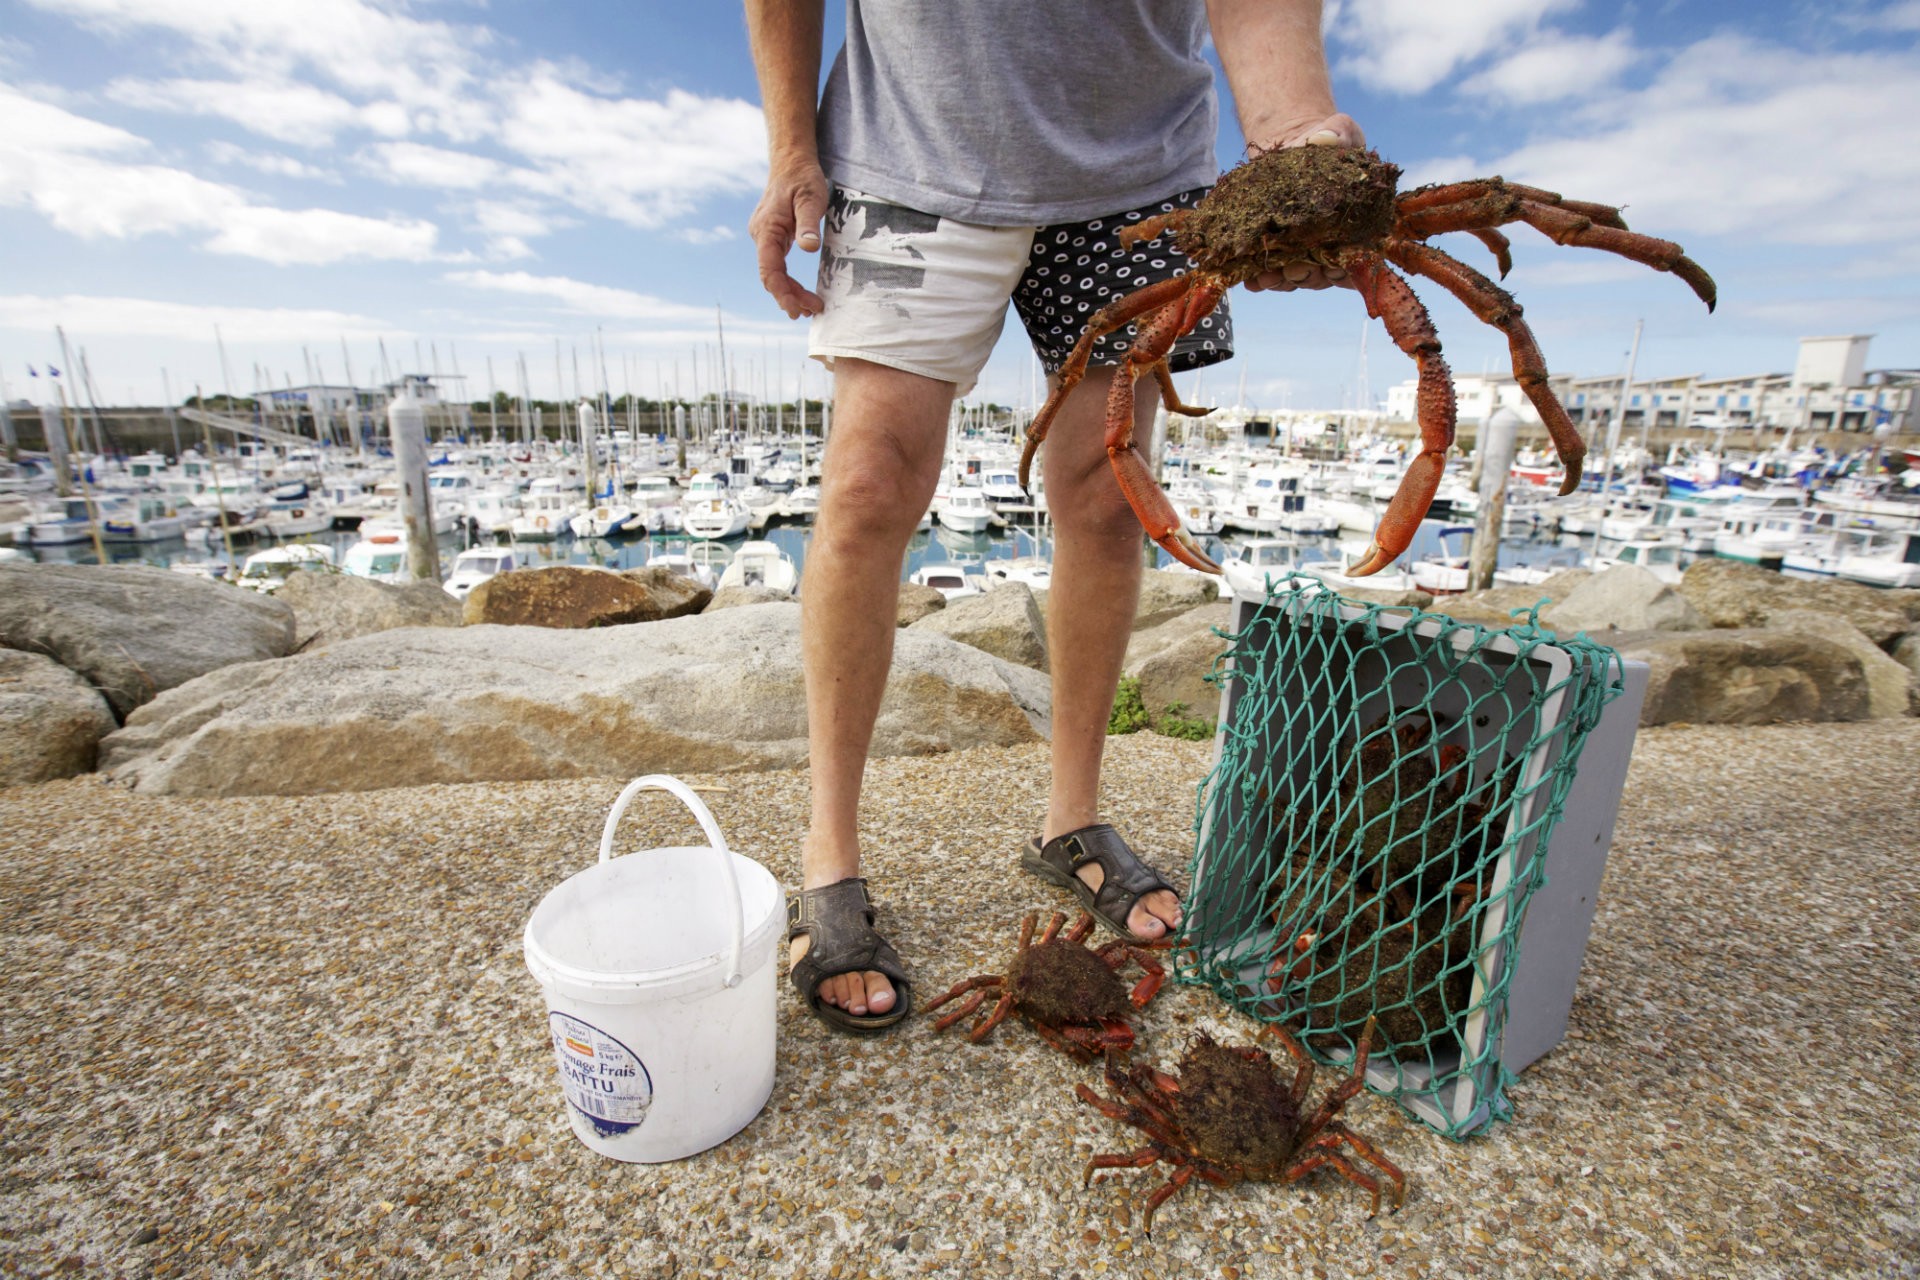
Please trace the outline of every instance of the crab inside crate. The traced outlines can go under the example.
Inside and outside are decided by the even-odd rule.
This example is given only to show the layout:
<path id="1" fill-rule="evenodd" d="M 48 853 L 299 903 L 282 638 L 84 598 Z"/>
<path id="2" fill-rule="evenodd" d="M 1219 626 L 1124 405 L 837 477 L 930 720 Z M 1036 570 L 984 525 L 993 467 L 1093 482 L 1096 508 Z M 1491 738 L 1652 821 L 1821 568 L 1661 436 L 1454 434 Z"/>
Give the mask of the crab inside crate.
<path id="1" fill-rule="evenodd" d="M 1250 1016 L 1286 1025 L 1322 1063 L 1348 1063 L 1368 1017 L 1378 1018 L 1367 1083 L 1446 1136 L 1460 1139 L 1506 1117 L 1505 1081 L 1562 1036 L 1631 744 L 1645 668 L 1629 671 L 1614 652 L 1580 638 L 1566 642 L 1526 624 L 1495 632 L 1435 615 L 1346 601 L 1316 584 L 1237 604 L 1214 767 L 1203 787 L 1180 978 L 1205 983 Z M 1515 980 L 1522 930 L 1584 747 L 1604 718 L 1604 745 L 1560 835 L 1569 837 L 1564 880 L 1533 912 L 1554 935 L 1536 942 L 1527 981 Z M 1521 990 L 1529 1004 L 1508 1026 L 1510 993 Z"/>

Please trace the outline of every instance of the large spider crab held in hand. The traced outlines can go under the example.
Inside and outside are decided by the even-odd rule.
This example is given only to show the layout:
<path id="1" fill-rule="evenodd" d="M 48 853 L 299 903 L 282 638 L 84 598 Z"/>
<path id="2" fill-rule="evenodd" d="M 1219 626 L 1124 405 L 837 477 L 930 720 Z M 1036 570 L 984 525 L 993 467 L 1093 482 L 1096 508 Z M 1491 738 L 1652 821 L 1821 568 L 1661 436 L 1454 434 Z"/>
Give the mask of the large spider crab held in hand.
<path id="1" fill-rule="evenodd" d="M 1440 283 L 1482 320 L 1507 334 L 1516 378 L 1543 420 L 1566 471 L 1561 493 L 1571 493 L 1580 481 L 1585 443 L 1550 389 L 1544 359 L 1515 299 L 1478 271 L 1423 241 L 1442 232 L 1469 232 L 1494 251 L 1503 277 L 1510 268 L 1509 242 L 1497 227 L 1522 221 L 1560 243 L 1606 250 L 1680 277 L 1713 309 L 1715 282 L 1675 244 L 1629 231 L 1616 208 L 1494 178 L 1435 185 L 1396 195 L 1400 170 L 1371 151 L 1303 145 L 1266 151 L 1228 172 L 1195 207 L 1142 220 L 1117 232 L 1122 246 L 1152 240 L 1169 231 L 1195 268 L 1182 276 L 1147 286 L 1096 311 L 1059 372 L 1059 383 L 1028 430 L 1019 481 L 1027 485 L 1031 461 L 1068 393 L 1084 377 L 1095 341 L 1138 320 L 1135 340 L 1112 378 L 1104 441 L 1122 490 L 1152 539 L 1183 563 L 1206 572 L 1221 572 L 1186 531 L 1132 443 L 1135 381 L 1151 373 L 1168 412 L 1200 417 L 1211 411 L 1179 401 L 1166 358 L 1177 340 L 1192 330 L 1233 287 L 1295 260 L 1342 269 L 1397 345 L 1416 362 L 1420 446 L 1353 575 L 1372 575 L 1404 552 L 1436 493 L 1455 430 L 1456 408 L 1451 377 L 1428 313 L 1396 268 Z"/>
<path id="2" fill-rule="evenodd" d="M 928 1012 L 962 995 L 968 996 L 958 1007 L 934 1023 L 940 1032 L 978 1010 L 990 992 L 999 991 L 997 1003 L 970 1030 L 969 1039 L 978 1044 L 1016 1008 L 1043 1038 L 1081 1062 L 1092 1062 L 1101 1052 L 1130 1050 L 1135 1034 L 1126 1017 L 1149 1002 L 1165 981 L 1165 969 L 1152 955 L 1137 945 L 1118 940 L 1090 950 L 1083 944 L 1095 925 L 1091 915 L 1083 912 L 1063 934 L 1064 914 L 1055 911 L 1037 943 L 1034 939 L 1038 912 L 1027 914 L 1021 926 L 1017 951 L 1005 975 L 981 975 L 966 979 L 924 1006 Z M 1115 971 L 1131 958 L 1146 974 L 1129 993 Z"/>
<path id="3" fill-rule="evenodd" d="M 1108 1117 L 1145 1131 L 1149 1144 L 1135 1152 L 1095 1155 L 1087 1163 L 1083 1181 L 1105 1168 L 1143 1168 L 1163 1160 L 1177 1166 L 1169 1181 L 1149 1196 L 1144 1213 L 1149 1232 L 1155 1210 L 1195 1176 L 1224 1188 L 1242 1180 L 1294 1182 L 1324 1165 L 1372 1193 L 1372 1214 L 1378 1214 L 1382 1174 L 1392 1187 L 1395 1208 L 1405 1199 L 1406 1175 L 1375 1147 L 1335 1118 L 1346 1102 L 1362 1090 L 1373 1026 L 1370 1021 L 1357 1044 L 1352 1074 L 1339 1082 L 1310 1114 L 1305 1109 L 1316 1069 L 1303 1048 L 1277 1025 L 1268 1025 L 1296 1064 L 1292 1081 L 1285 1081 L 1270 1055 L 1255 1047 L 1222 1046 L 1203 1034 L 1195 1039 L 1182 1058 L 1178 1077 L 1139 1064 L 1123 1072 L 1110 1059 L 1104 1076 L 1113 1096 L 1103 1097 L 1085 1084 L 1076 1086 L 1076 1095 Z"/>

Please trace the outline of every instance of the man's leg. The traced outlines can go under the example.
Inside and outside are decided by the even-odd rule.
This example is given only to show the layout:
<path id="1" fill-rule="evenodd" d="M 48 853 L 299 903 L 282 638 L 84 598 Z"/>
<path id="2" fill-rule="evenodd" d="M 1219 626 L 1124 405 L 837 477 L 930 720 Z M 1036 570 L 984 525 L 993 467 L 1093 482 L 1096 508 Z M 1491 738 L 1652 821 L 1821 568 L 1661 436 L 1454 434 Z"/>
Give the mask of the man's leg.
<path id="1" fill-rule="evenodd" d="M 1097 822 L 1100 767 L 1111 708 L 1134 619 L 1143 566 L 1144 531 L 1120 491 L 1104 447 L 1104 407 L 1113 369 L 1094 367 L 1068 397 L 1043 446 L 1046 491 L 1055 540 L 1047 619 L 1052 683 L 1052 776 L 1042 841 Z M 1157 891 L 1136 902 L 1127 924 L 1141 938 L 1156 938 L 1179 921 L 1178 900 L 1171 892 Z M 1144 453 L 1158 398 L 1150 392 L 1136 399 L 1135 439 Z M 1081 869 L 1081 876 L 1097 889 L 1104 874 L 1097 865 Z"/>
<path id="2" fill-rule="evenodd" d="M 858 807 L 863 771 L 892 656 L 901 570 L 908 542 L 938 483 L 954 384 L 843 356 L 835 362 L 834 418 L 823 464 L 820 505 L 805 559 L 802 592 L 802 654 L 807 688 L 812 817 L 803 852 L 803 888 L 814 888 L 859 876 Z M 885 976 L 873 972 L 829 978 L 819 987 L 822 999 L 857 1016 L 886 1013 L 893 1008 L 894 993 Z M 809 941 L 803 936 L 792 943 L 791 960 L 804 955 Z"/>

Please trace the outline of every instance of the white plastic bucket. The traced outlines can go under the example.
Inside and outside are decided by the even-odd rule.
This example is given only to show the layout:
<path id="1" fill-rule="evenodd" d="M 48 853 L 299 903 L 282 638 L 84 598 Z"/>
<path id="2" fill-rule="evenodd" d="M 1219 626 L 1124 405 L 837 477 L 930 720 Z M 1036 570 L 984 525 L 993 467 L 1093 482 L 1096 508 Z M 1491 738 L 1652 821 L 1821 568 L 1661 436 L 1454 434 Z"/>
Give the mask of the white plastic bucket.
<path id="1" fill-rule="evenodd" d="M 597 865 L 574 875 L 546 895 L 525 926 L 524 949 L 528 969 L 545 989 L 550 1033 L 572 1129 L 595 1152 L 621 1161 L 652 1163 L 684 1158 L 723 1142 L 753 1120 L 770 1096 L 774 1076 L 776 1016 L 773 950 L 783 912 L 782 889 L 764 866 L 729 851 L 709 811 L 691 790 L 675 778 L 655 775 L 634 780 L 620 793 L 607 818 Z M 616 825 L 634 796 L 644 789 L 665 789 L 692 809 L 711 847 L 661 848 L 614 860 L 611 849 Z"/>

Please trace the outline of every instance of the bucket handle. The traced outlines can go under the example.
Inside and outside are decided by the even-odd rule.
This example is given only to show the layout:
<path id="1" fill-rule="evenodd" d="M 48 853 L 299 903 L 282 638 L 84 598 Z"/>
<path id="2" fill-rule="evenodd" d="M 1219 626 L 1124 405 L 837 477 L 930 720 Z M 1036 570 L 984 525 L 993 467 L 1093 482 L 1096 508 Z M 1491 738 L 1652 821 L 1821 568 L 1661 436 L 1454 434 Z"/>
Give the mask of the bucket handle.
<path id="1" fill-rule="evenodd" d="M 691 788 L 676 778 L 665 775 L 649 775 L 634 780 L 625 787 L 614 803 L 604 826 L 599 857 L 601 864 L 611 860 L 615 829 L 634 796 L 646 789 L 664 790 L 675 796 L 690 809 L 714 851 L 718 854 L 724 871 L 732 910 L 728 917 L 731 928 L 731 950 L 725 985 L 729 990 L 742 982 L 741 960 L 744 936 L 744 907 L 731 853 L 710 811 Z"/>

